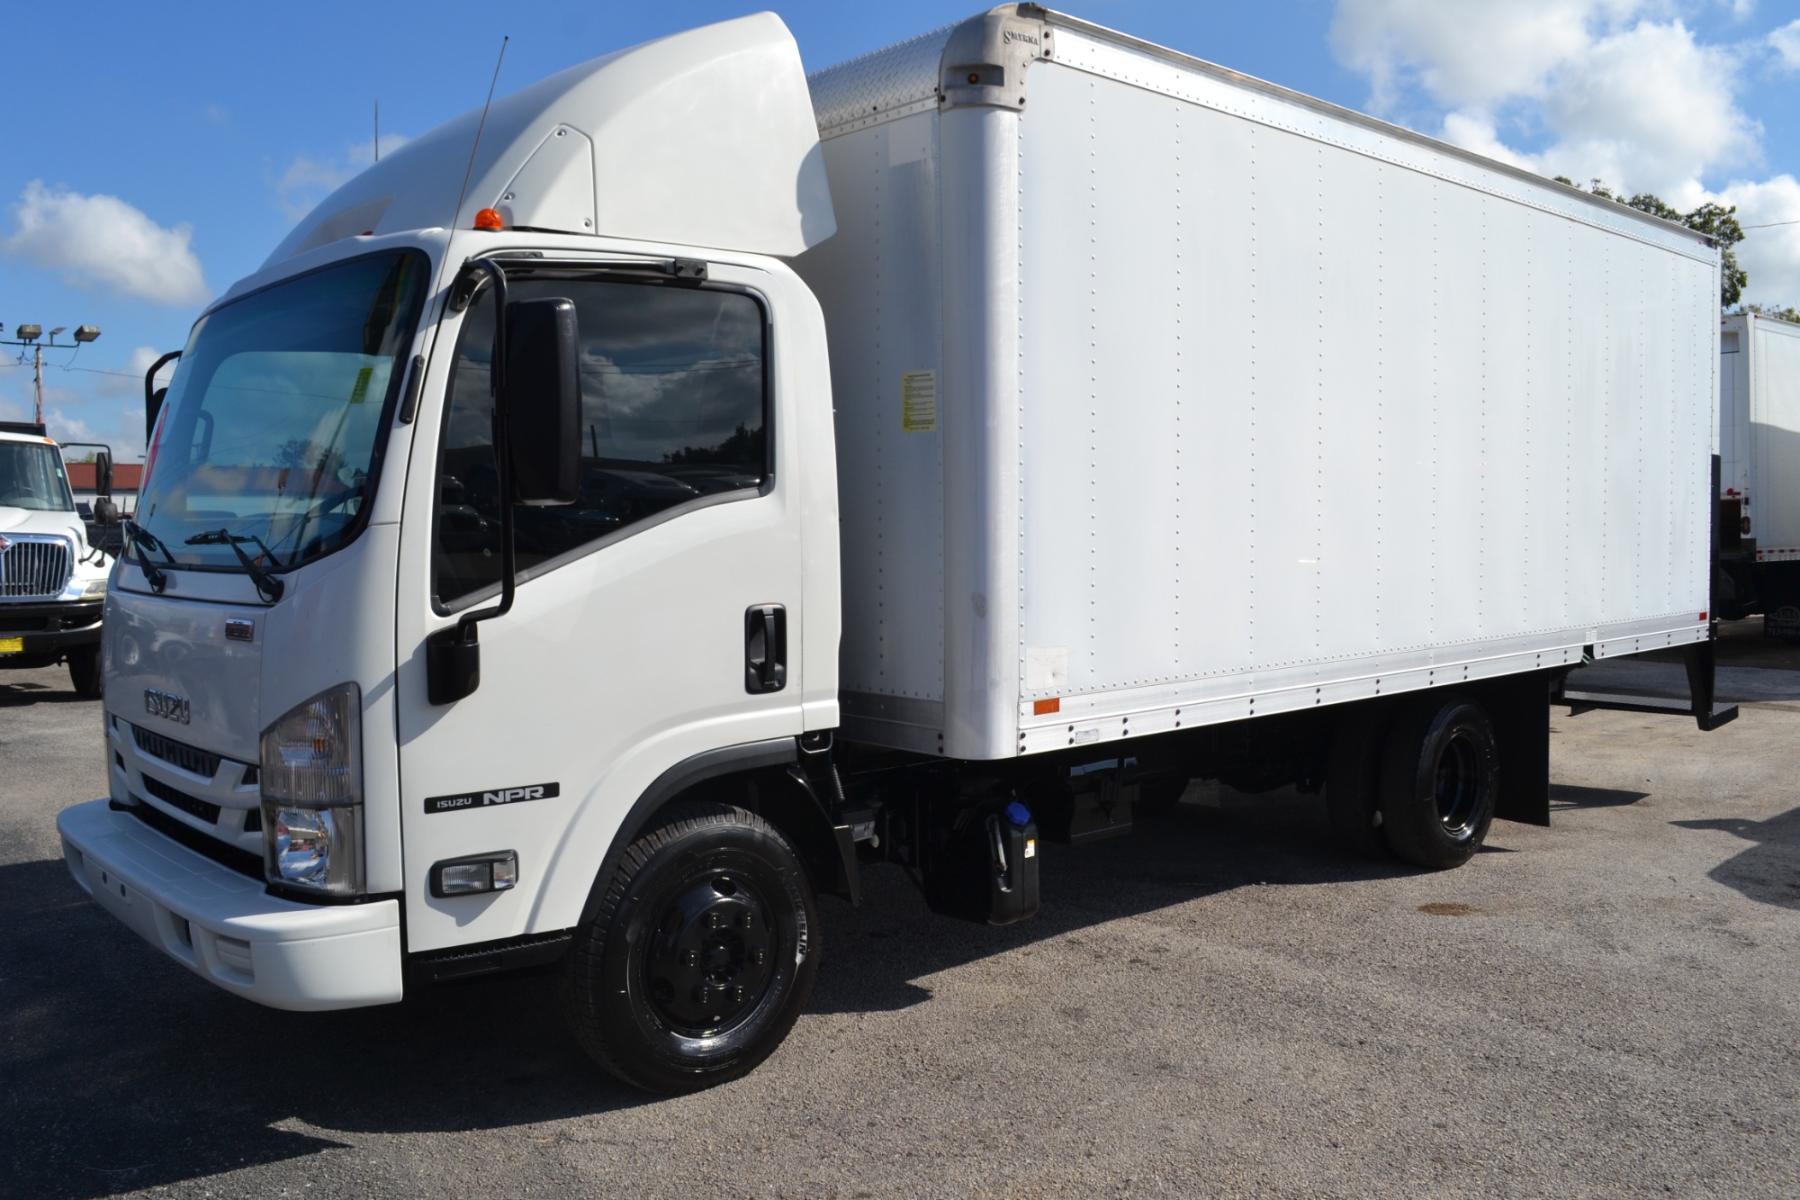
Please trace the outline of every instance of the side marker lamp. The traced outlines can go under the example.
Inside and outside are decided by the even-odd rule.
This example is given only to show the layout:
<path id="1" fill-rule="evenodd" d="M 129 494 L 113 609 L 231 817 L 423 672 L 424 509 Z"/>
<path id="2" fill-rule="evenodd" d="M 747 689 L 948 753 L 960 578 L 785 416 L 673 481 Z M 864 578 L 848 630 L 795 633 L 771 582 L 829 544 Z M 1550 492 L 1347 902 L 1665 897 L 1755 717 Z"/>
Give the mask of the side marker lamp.
<path id="1" fill-rule="evenodd" d="M 433 865 L 430 874 L 430 892 L 436 899 L 509 890 L 516 886 L 518 879 L 518 863 L 516 851 L 506 850 L 441 861 Z"/>

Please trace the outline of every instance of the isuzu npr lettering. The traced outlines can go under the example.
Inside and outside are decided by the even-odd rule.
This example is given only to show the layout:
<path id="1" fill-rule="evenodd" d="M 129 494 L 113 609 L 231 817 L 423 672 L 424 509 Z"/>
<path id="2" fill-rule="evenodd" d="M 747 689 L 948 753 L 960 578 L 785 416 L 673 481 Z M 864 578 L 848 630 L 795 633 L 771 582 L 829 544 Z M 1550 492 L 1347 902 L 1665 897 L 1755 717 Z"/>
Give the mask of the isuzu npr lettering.
<path id="1" fill-rule="evenodd" d="M 1588 659 L 1709 643 L 1717 249 L 1689 231 L 1325 103 L 1030 5 L 1010 5 L 807 79 L 787 28 L 768 13 L 687 32 L 569 69 L 409 143 L 339 189 L 199 319 L 158 409 L 141 505 L 108 594 L 103 659 L 110 796 L 61 813 L 68 868 L 94 899 L 204 979 L 259 1003 L 304 1010 L 390 1003 L 427 982 L 554 963 L 573 1027 L 596 1061 L 638 1087 L 678 1092 L 744 1074 L 774 1050 L 802 1009 L 821 959 L 820 892 L 857 900 L 863 863 L 904 864 L 940 912 L 1001 924 L 1037 911 L 1041 844 L 1105 837 L 1207 776 L 1243 790 L 1316 789 L 1351 847 L 1438 869 L 1467 861 L 1496 817 L 1547 822 L 1548 708 L 1563 675 Z"/>

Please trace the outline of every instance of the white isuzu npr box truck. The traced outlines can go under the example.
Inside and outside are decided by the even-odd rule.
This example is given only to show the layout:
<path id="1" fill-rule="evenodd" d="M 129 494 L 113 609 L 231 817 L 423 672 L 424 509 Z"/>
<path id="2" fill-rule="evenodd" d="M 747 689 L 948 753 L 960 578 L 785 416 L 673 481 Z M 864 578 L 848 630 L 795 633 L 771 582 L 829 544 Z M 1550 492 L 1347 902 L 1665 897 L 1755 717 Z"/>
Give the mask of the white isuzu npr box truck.
<path id="1" fill-rule="evenodd" d="M 1728 618 L 1763 613 L 1767 633 L 1800 639 L 1800 325 L 1748 312 L 1723 317 L 1720 334 L 1720 455 L 1721 609 Z"/>
<path id="2" fill-rule="evenodd" d="M 1351 845 L 1438 869 L 1466 861 L 1496 816 L 1547 821 L 1548 705 L 1563 674 L 1587 659 L 1709 643 L 1717 251 L 1688 231 L 1373 120 L 1031 5 L 1012 5 L 807 79 L 786 27 L 766 13 L 675 36 L 570 69 L 407 144 L 334 194 L 198 321 L 159 412 L 130 551 L 114 574 L 105 629 L 107 796 L 60 816 L 69 869 L 95 899 L 206 980 L 261 1003 L 309 1010 L 397 1001 L 411 984 L 553 961 L 582 1043 L 621 1078 L 654 1090 L 697 1088 L 753 1068 L 792 1027 L 820 962 L 819 891 L 858 899 L 861 863 L 902 863 L 941 911 L 1002 923 L 1036 911 L 1040 844 L 1117 833 L 1203 775 L 1242 789 L 1316 788 Z"/>

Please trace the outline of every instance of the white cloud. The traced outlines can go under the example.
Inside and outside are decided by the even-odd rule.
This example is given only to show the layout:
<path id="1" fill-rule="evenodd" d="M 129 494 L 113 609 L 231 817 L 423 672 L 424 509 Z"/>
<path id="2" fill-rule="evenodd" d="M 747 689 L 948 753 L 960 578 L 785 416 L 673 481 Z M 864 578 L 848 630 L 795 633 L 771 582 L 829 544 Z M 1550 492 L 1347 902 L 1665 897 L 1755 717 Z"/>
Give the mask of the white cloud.
<path id="1" fill-rule="evenodd" d="M 1554 70 L 1580 57 L 1598 36 L 1638 13 L 1657 7 L 1656 0 L 1454 0 L 1339 0 L 1331 31 L 1331 42 L 1340 62 L 1370 77 L 1373 103 L 1380 111 L 1392 108 L 1402 88 L 1416 85 L 1442 106 L 1467 109 L 1491 106 L 1509 98 L 1540 95 Z"/>
<path id="2" fill-rule="evenodd" d="M 140 346 L 133 349 L 128 359 L 126 370 L 140 380 L 155 360 L 161 357 L 163 352 L 148 346 Z M 158 385 L 166 385 L 175 370 L 176 363 L 170 361 L 158 373 L 156 381 Z"/>
<path id="3" fill-rule="evenodd" d="M 289 219 L 298 221 L 332 192 L 375 161 L 374 141 L 370 139 L 347 147 L 340 156 L 297 155 L 274 182 L 278 205 Z M 380 140 L 381 152 L 390 153 L 410 140 L 405 134 L 383 133 Z"/>
<path id="4" fill-rule="evenodd" d="M 1438 111 L 1443 138 L 1515 165 L 1585 181 L 1599 177 L 1618 190 L 1697 193 L 1706 175 L 1756 164 L 1760 153 L 1761 126 L 1736 103 L 1746 49 L 1701 43 L 1681 17 L 1678 0 L 1520 0 L 1500 5 L 1487 0 L 1339 0 L 1331 37 L 1339 60 L 1368 76 L 1373 105 L 1414 110 Z"/>
<path id="5" fill-rule="evenodd" d="M 1800 71 L 1800 18 L 1769 32 L 1766 41 L 1774 51 L 1785 69 L 1792 71 Z"/>
<path id="6" fill-rule="evenodd" d="M 1492 118 L 1478 110 L 1455 110 L 1444 115 L 1441 136 L 1448 142 L 1474 152 L 1523 169 L 1542 172 L 1539 157 L 1514 150 L 1500 141 Z"/>
<path id="7" fill-rule="evenodd" d="M 1680 21 L 1665 24 L 1645 23 L 1595 41 L 1578 63 L 1558 72 L 1542 103 L 1543 120 L 1559 137 L 1541 156 L 1546 169 L 1581 180 L 1597 175 L 1628 191 L 1670 192 L 1712 170 L 1756 161 L 1762 128 L 1736 105 L 1738 64 L 1731 50 L 1699 44 Z"/>
<path id="8" fill-rule="evenodd" d="M 192 247 L 192 228 L 185 224 L 166 229 L 121 198 L 104 194 L 86 195 L 32 180 L 14 207 L 15 231 L 0 243 L 0 248 L 8 254 L 62 274 L 70 283 L 85 286 L 97 284 L 122 294 L 164 304 L 198 304 L 210 296 L 201 264 Z"/>
<path id="9" fill-rule="evenodd" d="M 1784 225 L 1777 222 L 1800 221 L 1800 182 L 1791 174 L 1784 173 L 1763 181 L 1734 181 L 1715 192 L 1703 192 L 1682 204 L 1690 208 L 1708 200 L 1737 208 L 1737 217 L 1746 230 L 1746 238 L 1734 251 L 1750 278 L 1743 299 L 1747 302 L 1783 305 L 1800 305 L 1800 224 Z"/>

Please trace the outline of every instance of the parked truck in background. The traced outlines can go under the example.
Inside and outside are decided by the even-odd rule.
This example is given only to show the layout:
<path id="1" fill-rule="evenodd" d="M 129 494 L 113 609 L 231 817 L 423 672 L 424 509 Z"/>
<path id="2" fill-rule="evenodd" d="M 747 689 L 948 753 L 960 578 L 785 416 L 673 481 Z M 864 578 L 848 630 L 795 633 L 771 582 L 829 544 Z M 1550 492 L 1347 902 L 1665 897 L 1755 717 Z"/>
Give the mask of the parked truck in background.
<path id="1" fill-rule="evenodd" d="M 939 911 L 1000 923 L 1037 911 L 1041 844 L 1117 834 L 1203 776 L 1246 790 L 1317 788 L 1350 846 L 1435 869 L 1466 862 L 1497 816 L 1548 822 L 1548 703 L 1565 672 L 1589 659 L 1709 643 L 1717 248 L 1689 231 L 1392 126 L 1033 5 L 1011 5 L 806 79 L 788 30 L 769 13 L 684 33 L 569 69 L 415 140 L 344 186 L 199 319 L 160 410 L 129 550 L 116 570 L 105 629 L 107 797 L 60 814 L 68 867 L 93 898 L 206 980 L 263 1004 L 312 1010 L 394 1002 L 411 985 L 555 963 L 572 1027 L 597 1061 L 636 1086 L 674 1092 L 741 1075 L 770 1053 L 798 1017 L 821 958 L 819 892 L 858 900 L 865 863 L 904 865 Z"/>
<path id="2" fill-rule="evenodd" d="M 1800 325 L 1751 312 L 1725 315 L 1720 328 L 1720 526 L 1723 537 L 1720 558 L 1722 615 L 1733 619 L 1762 613 L 1768 635 L 1800 640 Z"/>
<path id="3" fill-rule="evenodd" d="M 101 621 L 111 559 L 92 543 L 69 486 L 62 448 L 39 423 L 0 421 L 0 670 L 39 668 L 66 662 L 75 691 L 85 698 L 99 697 L 102 685 L 100 662 Z M 103 446 L 95 457 L 98 519 L 112 517 L 110 494 L 111 455 Z"/>

